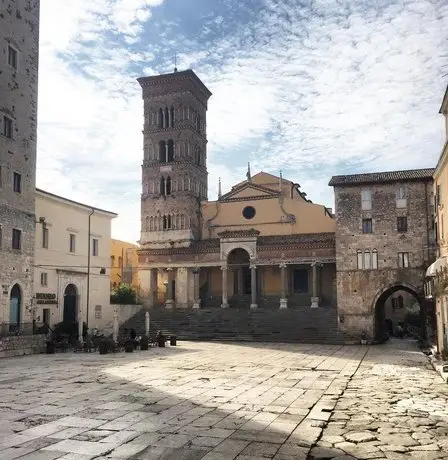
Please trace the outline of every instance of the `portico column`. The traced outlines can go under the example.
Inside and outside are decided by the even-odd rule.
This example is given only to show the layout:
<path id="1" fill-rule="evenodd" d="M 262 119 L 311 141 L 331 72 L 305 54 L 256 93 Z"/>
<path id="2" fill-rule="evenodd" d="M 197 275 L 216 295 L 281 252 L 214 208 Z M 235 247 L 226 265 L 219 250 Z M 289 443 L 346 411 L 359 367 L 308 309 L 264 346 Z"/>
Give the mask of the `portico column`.
<path id="1" fill-rule="evenodd" d="M 311 264 L 312 268 L 312 286 L 313 288 L 311 302 L 311 308 L 318 308 L 319 306 L 319 299 L 317 289 L 317 268 L 321 266 L 320 262 L 315 261 Z"/>
<path id="2" fill-rule="evenodd" d="M 286 291 L 286 263 L 282 263 L 279 265 L 281 272 L 281 292 L 280 305 L 280 309 L 284 309 L 288 308 L 287 304 Z"/>
<path id="3" fill-rule="evenodd" d="M 222 301 L 221 308 L 227 308 L 229 307 L 228 302 L 228 294 L 227 289 L 228 291 L 227 274 L 228 268 L 225 264 L 221 267 L 222 273 Z"/>
<path id="4" fill-rule="evenodd" d="M 194 284 L 194 300 L 193 309 L 199 309 L 200 307 L 200 299 L 199 278 L 200 270 L 199 268 L 195 268 L 194 270 L 193 268 Z"/>
<path id="5" fill-rule="evenodd" d="M 171 268 L 167 268 L 168 277 L 167 294 L 167 299 L 165 305 L 167 309 L 171 309 L 173 306 L 174 301 L 173 300 L 173 269 Z"/>
<path id="6" fill-rule="evenodd" d="M 258 308 L 257 301 L 257 296 L 256 275 L 256 267 L 255 263 L 250 265 L 251 273 L 251 304 L 249 308 L 254 309 Z"/>

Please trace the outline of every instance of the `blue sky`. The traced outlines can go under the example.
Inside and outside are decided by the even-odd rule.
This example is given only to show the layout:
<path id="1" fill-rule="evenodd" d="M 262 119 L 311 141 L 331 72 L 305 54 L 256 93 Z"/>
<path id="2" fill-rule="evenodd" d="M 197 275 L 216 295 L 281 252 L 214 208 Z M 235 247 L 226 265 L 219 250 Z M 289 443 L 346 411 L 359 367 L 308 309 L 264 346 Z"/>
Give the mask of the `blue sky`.
<path id="1" fill-rule="evenodd" d="M 295 180 L 313 201 L 333 207 L 333 194 L 327 183 L 332 175 L 371 171 L 435 166 L 445 138 L 442 119 L 438 111 L 448 79 L 448 5 L 446 0 L 69 0 L 41 0 L 41 29 L 38 160 L 37 185 L 49 191 L 119 213 L 113 224 L 113 236 L 131 241 L 139 239 L 143 109 L 137 77 L 172 71 L 176 52 L 179 71 L 191 67 L 213 92 L 208 111 L 208 140 L 209 199 L 216 199 L 218 177 L 222 178 L 224 191 L 245 178 L 246 162 L 251 161 L 252 173 L 262 170 Z"/>

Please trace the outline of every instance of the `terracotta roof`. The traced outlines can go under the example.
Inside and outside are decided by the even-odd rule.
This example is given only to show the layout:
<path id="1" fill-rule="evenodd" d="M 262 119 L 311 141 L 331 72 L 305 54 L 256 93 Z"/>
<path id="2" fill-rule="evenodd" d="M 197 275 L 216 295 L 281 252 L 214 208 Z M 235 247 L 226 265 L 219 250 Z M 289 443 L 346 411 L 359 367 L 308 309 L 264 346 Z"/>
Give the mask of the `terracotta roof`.
<path id="1" fill-rule="evenodd" d="M 357 185 L 361 184 L 378 183 L 404 181 L 432 180 L 435 169 L 433 168 L 428 168 L 424 169 L 407 170 L 399 171 L 394 171 L 371 173 L 347 175 L 333 176 L 329 182 L 329 186 Z"/>

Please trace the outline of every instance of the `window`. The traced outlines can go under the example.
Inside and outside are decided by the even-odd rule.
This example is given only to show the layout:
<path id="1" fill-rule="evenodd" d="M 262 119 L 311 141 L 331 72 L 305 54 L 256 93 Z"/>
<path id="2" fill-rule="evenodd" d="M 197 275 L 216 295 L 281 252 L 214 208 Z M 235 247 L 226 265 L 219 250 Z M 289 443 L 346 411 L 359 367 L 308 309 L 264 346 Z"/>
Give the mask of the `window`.
<path id="1" fill-rule="evenodd" d="M 248 206 L 243 209 L 242 214 L 244 218 L 249 220 L 255 217 L 256 212 L 255 208 L 251 206 Z"/>
<path id="2" fill-rule="evenodd" d="M 405 216 L 399 216 L 401 217 L 397 217 L 397 231 L 400 232 L 407 232 L 407 217 Z"/>
<path id="3" fill-rule="evenodd" d="M 369 270 L 367 269 L 371 269 L 371 254 L 369 250 L 365 250 L 364 255 L 364 269 Z"/>
<path id="4" fill-rule="evenodd" d="M 18 63 L 18 54 L 17 50 L 10 45 L 8 47 L 8 64 L 15 69 L 17 69 Z"/>
<path id="5" fill-rule="evenodd" d="M 74 234 L 70 234 L 69 237 L 69 251 L 72 253 L 74 253 L 76 249 L 76 235 Z"/>
<path id="6" fill-rule="evenodd" d="M 14 192 L 19 193 L 21 193 L 21 174 L 14 172 L 13 175 L 13 188 Z"/>
<path id="7" fill-rule="evenodd" d="M 111 258 L 111 268 L 114 268 L 115 264 L 115 256 L 112 255 Z"/>
<path id="8" fill-rule="evenodd" d="M 308 292 L 308 270 L 304 269 L 297 269 L 293 271 L 293 289 L 295 293 L 303 294 L 307 294 Z"/>
<path id="9" fill-rule="evenodd" d="M 8 138 L 12 139 L 13 129 L 13 124 L 12 119 L 6 116 L 3 116 L 3 124 L 2 135 Z"/>
<path id="10" fill-rule="evenodd" d="M 378 254 L 376 249 L 373 249 L 372 254 L 372 269 L 378 269 Z"/>
<path id="11" fill-rule="evenodd" d="M 98 256 L 98 239 L 92 239 L 92 255 L 94 256 Z"/>
<path id="12" fill-rule="evenodd" d="M 407 192 L 405 188 L 406 187 L 399 187 L 396 191 L 396 207 L 399 208 L 405 208 L 407 205 Z"/>
<path id="13" fill-rule="evenodd" d="M 372 219 L 370 218 L 366 219 L 362 219 L 362 232 L 366 234 L 367 233 L 371 233 L 373 232 Z"/>
<path id="14" fill-rule="evenodd" d="M 363 269 L 363 255 L 361 250 L 358 250 L 357 253 L 357 267 L 359 270 Z"/>
<path id="15" fill-rule="evenodd" d="M 44 308 L 43 311 L 43 323 L 49 325 L 50 323 L 50 309 L 46 308 Z"/>
<path id="16" fill-rule="evenodd" d="M 405 252 L 399 252 L 398 255 L 398 264 L 399 268 L 408 268 L 409 266 L 409 253 Z"/>
<path id="17" fill-rule="evenodd" d="M 12 234 L 12 248 L 16 250 L 21 250 L 21 234 L 22 234 L 21 230 L 15 229 L 13 229 Z"/>
<path id="18" fill-rule="evenodd" d="M 49 241 L 49 231 L 47 227 L 45 225 L 42 229 L 42 248 L 48 249 Z"/>
<path id="19" fill-rule="evenodd" d="M 364 190 L 361 192 L 362 204 L 362 210 L 370 210 L 372 209 L 371 196 L 371 190 Z"/>
<path id="20" fill-rule="evenodd" d="M 439 206 L 441 203 L 441 186 L 439 185 L 437 185 L 436 192 L 436 206 Z"/>
<path id="21" fill-rule="evenodd" d="M 47 274 L 46 272 L 42 272 L 41 275 L 41 286 L 47 286 Z"/>

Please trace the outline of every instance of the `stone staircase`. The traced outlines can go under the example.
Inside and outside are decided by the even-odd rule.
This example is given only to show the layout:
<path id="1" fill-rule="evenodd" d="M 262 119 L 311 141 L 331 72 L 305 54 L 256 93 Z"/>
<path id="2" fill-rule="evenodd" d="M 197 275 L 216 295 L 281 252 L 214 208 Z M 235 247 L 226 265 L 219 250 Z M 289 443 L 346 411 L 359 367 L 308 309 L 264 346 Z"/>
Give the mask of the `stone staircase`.
<path id="1" fill-rule="evenodd" d="M 232 308 L 224 309 L 213 307 L 204 307 L 198 310 L 186 309 L 177 309 L 167 310 L 160 306 L 150 310 L 150 335 L 154 336 L 159 329 L 167 335 L 176 335 L 179 340 L 224 341 L 273 342 L 298 343 L 341 344 L 359 343 L 358 339 L 345 335 L 338 330 L 337 323 L 337 312 L 335 308 L 325 308 L 313 309 L 305 307 L 284 310 L 265 308 L 260 308 L 253 310 L 246 308 Z M 145 334 L 145 309 L 123 324 L 122 328 L 133 328 L 139 336 Z"/>

